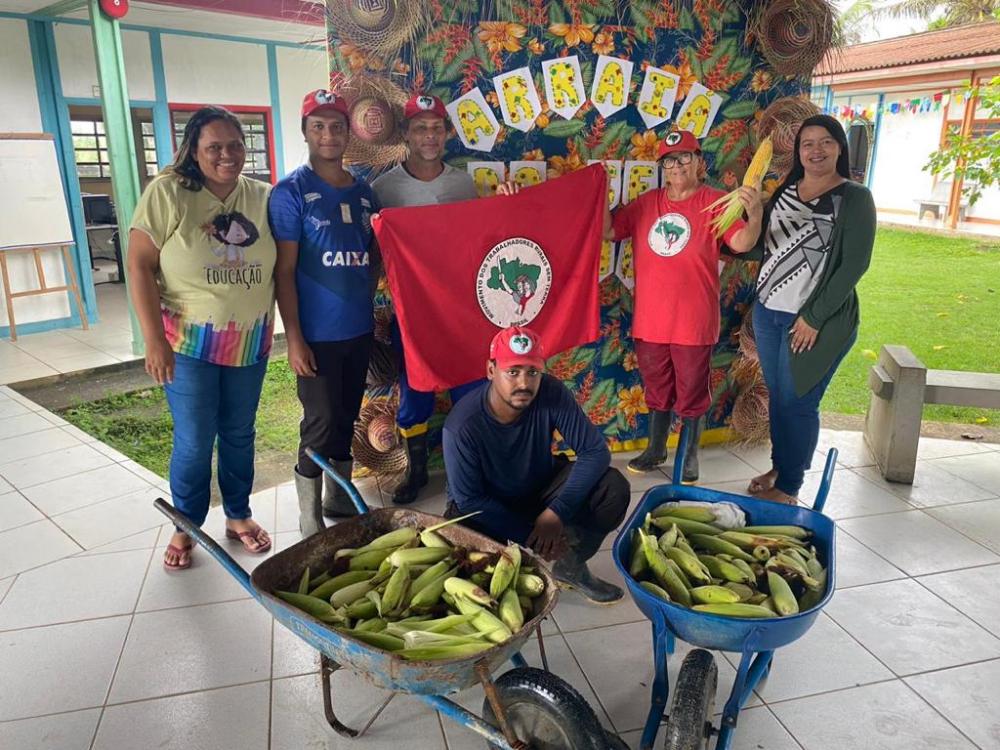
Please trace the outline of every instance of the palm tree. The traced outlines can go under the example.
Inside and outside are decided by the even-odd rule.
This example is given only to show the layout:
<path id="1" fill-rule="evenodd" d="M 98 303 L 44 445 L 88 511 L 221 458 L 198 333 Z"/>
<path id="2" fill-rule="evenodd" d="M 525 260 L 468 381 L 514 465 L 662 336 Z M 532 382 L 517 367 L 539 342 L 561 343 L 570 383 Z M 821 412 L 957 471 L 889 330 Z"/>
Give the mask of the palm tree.
<path id="1" fill-rule="evenodd" d="M 839 15 L 837 21 L 838 42 L 843 45 L 852 45 L 860 43 L 864 40 L 865 35 L 872 22 L 872 16 L 877 0 L 856 0 Z"/>
<path id="2" fill-rule="evenodd" d="M 865 17 L 876 20 L 880 18 L 914 18 L 928 21 L 929 28 L 941 28 L 996 19 L 1000 20 L 1000 0 L 921 0 L 891 0 L 881 3 L 870 0 L 857 0 L 843 13 L 841 18 L 852 15 L 859 19 Z"/>

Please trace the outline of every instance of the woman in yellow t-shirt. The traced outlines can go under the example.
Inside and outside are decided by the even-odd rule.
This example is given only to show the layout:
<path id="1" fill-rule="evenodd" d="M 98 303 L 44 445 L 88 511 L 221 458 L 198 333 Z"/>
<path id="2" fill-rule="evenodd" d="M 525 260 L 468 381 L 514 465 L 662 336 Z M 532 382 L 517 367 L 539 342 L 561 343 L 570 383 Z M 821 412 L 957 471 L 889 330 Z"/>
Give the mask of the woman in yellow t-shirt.
<path id="1" fill-rule="evenodd" d="M 254 424 L 273 333 L 275 243 L 268 224 L 267 203 L 270 186 L 242 175 L 246 154 L 244 134 L 239 120 L 225 109 L 207 106 L 191 115 L 173 164 L 148 186 L 135 209 L 129 237 L 128 270 L 131 296 L 146 344 L 146 371 L 164 387 L 174 424 L 173 449 L 168 473 L 174 506 L 199 526 L 204 523 L 209 507 L 213 447 L 218 444 L 218 478 L 226 519 L 226 537 L 239 540 L 248 551 L 261 554 L 271 548 L 270 535 L 252 519 L 249 499 L 254 477 Z M 167 548 L 163 565 L 170 571 L 190 567 L 192 542 L 188 535 L 177 529 Z"/>

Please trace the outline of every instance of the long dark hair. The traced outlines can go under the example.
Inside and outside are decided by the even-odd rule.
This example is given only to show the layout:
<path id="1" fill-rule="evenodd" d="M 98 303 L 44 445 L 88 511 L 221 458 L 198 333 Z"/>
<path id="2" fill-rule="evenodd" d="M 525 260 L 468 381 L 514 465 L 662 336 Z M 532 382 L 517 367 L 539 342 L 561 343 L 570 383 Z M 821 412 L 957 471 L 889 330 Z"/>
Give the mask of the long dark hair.
<path id="1" fill-rule="evenodd" d="M 246 141 L 242 125 L 237 117 L 227 109 L 215 106 L 206 106 L 194 112 L 185 126 L 183 137 L 172 162 L 164 171 L 175 176 L 184 188 L 195 192 L 204 188 L 205 178 L 194 157 L 202 129 L 210 123 L 221 120 L 230 124 L 239 132 L 241 140 Z"/>
<path id="2" fill-rule="evenodd" d="M 793 165 L 787 176 L 775 193 L 775 197 L 790 185 L 797 183 L 804 175 L 804 169 L 800 155 L 800 145 L 802 132 L 806 127 L 817 126 L 824 128 L 836 140 L 840 147 L 840 154 L 837 161 L 836 169 L 838 174 L 847 179 L 851 179 L 849 149 L 847 137 L 842 125 L 833 117 L 823 114 L 818 114 L 805 119 L 802 123 L 796 135 L 793 150 Z"/>

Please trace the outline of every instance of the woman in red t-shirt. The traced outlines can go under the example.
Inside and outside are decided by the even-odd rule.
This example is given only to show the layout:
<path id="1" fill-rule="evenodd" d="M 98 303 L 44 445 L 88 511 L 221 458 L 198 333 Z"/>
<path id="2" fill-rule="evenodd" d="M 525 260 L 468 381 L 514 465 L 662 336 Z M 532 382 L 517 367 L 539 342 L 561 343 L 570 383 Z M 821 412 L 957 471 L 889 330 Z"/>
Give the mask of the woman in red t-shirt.
<path id="1" fill-rule="evenodd" d="M 762 207 L 759 190 L 741 187 L 739 197 L 748 219 L 737 221 L 720 239 L 715 237 L 709 223 L 713 215 L 704 209 L 724 194 L 703 184 L 704 162 L 697 139 L 688 131 L 669 132 L 659 149 L 666 184 L 664 188 L 647 192 L 620 209 L 608 221 L 607 238 L 616 240 L 632 239 L 635 270 L 635 301 L 632 333 L 649 413 L 649 442 L 645 451 L 627 464 L 630 471 L 643 474 L 663 464 L 667 457 L 666 443 L 674 413 L 686 423 L 689 440 L 683 474 L 685 484 L 698 481 L 698 449 L 703 417 L 710 404 L 710 365 L 712 350 L 719 337 L 719 261 L 722 242 L 738 254 L 752 249 L 761 231 Z"/>

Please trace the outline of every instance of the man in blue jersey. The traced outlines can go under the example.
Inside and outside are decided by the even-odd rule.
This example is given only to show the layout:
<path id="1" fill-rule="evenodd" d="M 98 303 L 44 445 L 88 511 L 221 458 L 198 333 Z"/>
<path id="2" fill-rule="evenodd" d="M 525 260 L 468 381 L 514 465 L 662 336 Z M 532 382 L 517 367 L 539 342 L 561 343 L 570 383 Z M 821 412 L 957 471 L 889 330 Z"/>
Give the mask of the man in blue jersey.
<path id="1" fill-rule="evenodd" d="M 302 129 L 309 151 L 309 162 L 282 179 L 271 192 L 269 215 L 278 250 L 275 272 L 277 301 L 285 329 L 290 366 L 297 376 L 297 392 L 303 407 L 298 462 L 294 472 L 300 510 L 300 531 L 305 537 L 325 528 L 324 517 L 342 517 L 356 513 L 347 494 L 305 455 L 308 446 L 330 460 L 340 476 L 350 479 L 352 469 L 351 442 L 365 387 L 374 329 L 372 294 L 377 257 L 369 218 L 378 208 L 371 188 L 345 171 L 342 160 L 350 135 L 347 102 L 338 95 L 321 89 L 305 95 L 302 110 Z"/>
<path id="2" fill-rule="evenodd" d="M 476 188 L 471 177 L 465 172 L 444 163 L 443 157 L 448 134 L 445 104 L 435 96 L 417 95 L 406 101 L 403 113 L 403 137 L 408 147 L 408 155 L 405 161 L 374 180 L 372 187 L 382 208 L 407 207 L 441 204 L 477 198 Z M 407 470 L 393 492 L 393 502 L 399 504 L 410 503 L 417 499 L 420 489 L 427 484 L 427 438 L 428 422 L 434 410 L 435 393 L 414 390 L 410 387 L 402 359 L 402 344 L 398 323 L 393 319 L 391 332 L 393 346 L 400 355 L 400 400 L 396 420 L 408 454 Z M 480 382 L 476 381 L 450 390 L 453 404 Z M 440 248 L 445 256 L 449 248 Z"/>
<path id="3" fill-rule="evenodd" d="M 608 604 L 622 599 L 623 590 L 592 575 L 586 562 L 598 552 L 605 537 L 623 521 L 630 498 L 630 484 L 619 471 L 610 467 L 610 454 L 604 439 L 562 382 L 543 372 L 545 359 L 541 341 L 530 328 L 512 327 L 500 331 L 491 342 L 487 374 L 489 382 L 472 391 L 453 408 L 445 423 L 443 438 L 449 501 L 447 518 L 479 511 L 464 523 L 503 542 L 509 540 L 529 546 L 546 559 L 556 559 L 552 574 L 565 586 L 573 588 L 595 603 Z M 555 430 L 575 453 L 576 462 L 551 454 Z"/>

